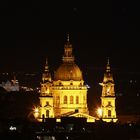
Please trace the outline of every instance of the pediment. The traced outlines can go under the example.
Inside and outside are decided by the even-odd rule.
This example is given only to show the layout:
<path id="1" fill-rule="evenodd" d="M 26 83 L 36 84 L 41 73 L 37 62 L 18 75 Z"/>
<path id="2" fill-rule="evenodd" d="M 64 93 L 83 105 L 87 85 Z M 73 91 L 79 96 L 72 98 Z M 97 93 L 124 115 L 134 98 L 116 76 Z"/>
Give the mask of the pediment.
<path id="1" fill-rule="evenodd" d="M 75 113 L 69 116 L 70 117 L 76 117 L 87 118 L 87 120 L 90 119 L 90 120 L 94 120 L 95 122 L 95 117 L 91 116 L 87 114 L 81 113 Z"/>

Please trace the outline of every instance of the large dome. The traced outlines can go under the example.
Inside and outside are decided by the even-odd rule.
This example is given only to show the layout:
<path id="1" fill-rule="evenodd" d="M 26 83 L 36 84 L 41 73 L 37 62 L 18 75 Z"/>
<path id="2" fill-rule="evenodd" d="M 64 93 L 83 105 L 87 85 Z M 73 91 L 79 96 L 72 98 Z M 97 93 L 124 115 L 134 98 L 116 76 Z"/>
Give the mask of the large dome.
<path id="1" fill-rule="evenodd" d="M 64 63 L 62 64 L 61 64 L 59 68 L 57 70 L 55 74 L 55 80 L 69 81 L 70 80 L 78 81 L 83 80 L 82 73 L 79 67 L 74 63 Z"/>
<path id="2" fill-rule="evenodd" d="M 64 47 L 64 52 L 63 59 L 62 57 L 63 62 L 57 70 L 54 76 L 54 79 L 57 80 L 67 81 L 71 80 L 78 81 L 83 80 L 82 73 L 78 66 L 75 64 L 74 60 L 74 56 L 72 54 L 72 46 L 69 41 L 69 35 L 67 41 L 67 42 Z"/>

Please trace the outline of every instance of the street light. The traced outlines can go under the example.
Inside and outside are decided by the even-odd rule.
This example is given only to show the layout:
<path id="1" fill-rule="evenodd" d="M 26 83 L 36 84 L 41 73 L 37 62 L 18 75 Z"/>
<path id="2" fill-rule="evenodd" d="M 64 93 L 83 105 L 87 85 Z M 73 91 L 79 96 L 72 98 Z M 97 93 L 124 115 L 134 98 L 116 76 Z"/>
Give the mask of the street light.
<path id="1" fill-rule="evenodd" d="M 102 110 L 99 106 L 99 108 L 97 108 L 97 114 L 100 119 L 102 116 Z"/>
<path id="2" fill-rule="evenodd" d="M 34 108 L 34 117 L 37 118 L 39 117 L 39 110 L 36 106 L 36 108 Z"/>

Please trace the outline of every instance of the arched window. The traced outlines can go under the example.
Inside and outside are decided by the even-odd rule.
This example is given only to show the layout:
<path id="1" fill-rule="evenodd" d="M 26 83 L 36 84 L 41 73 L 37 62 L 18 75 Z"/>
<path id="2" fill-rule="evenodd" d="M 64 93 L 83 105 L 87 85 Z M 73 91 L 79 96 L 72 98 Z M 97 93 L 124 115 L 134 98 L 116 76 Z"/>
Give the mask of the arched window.
<path id="1" fill-rule="evenodd" d="M 73 104 L 73 96 L 70 96 L 70 104 Z"/>
<path id="2" fill-rule="evenodd" d="M 108 110 L 108 117 L 111 117 L 111 110 Z"/>
<path id="3" fill-rule="evenodd" d="M 58 96 L 56 96 L 56 104 L 59 105 L 60 103 L 60 97 Z"/>
<path id="4" fill-rule="evenodd" d="M 76 104 L 79 104 L 79 98 L 80 97 L 76 96 Z"/>
<path id="5" fill-rule="evenodd" d="M 49 110 L 46 110 L 46 117 L 49 118 Z"/>
<path id="6" fill-rule="evenodd" d="M 64 96 L 64 104 L 67 104 L 67 96 Z"/>

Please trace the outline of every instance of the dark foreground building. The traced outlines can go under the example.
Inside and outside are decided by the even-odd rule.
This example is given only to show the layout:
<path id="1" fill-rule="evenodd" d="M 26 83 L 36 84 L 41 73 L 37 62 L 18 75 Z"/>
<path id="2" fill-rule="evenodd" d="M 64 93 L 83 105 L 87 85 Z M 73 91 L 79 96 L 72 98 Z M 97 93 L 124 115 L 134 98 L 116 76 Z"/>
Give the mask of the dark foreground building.
<path id="1" fill-rule="evenodd" d="M 8 139 L 19 140 L 116 140 L 120 139 L 125 140 L 136 140 L 140 139 L 140 123 L 135 124 L 131 123 L 127 124 L 109 123 L 107 123 L 100 121 L 93 123 L 86 123 L 86 118 L 76 118 L 70 117 L 68 118 L 63 118 L 62 117 L 61 122 L 57 123 L 55 119 L 45 119 L 44 122 L 39 122 L 31 121 L 23 119 L 18 119 L 12 120 L 14 119 L 4 120 L 4 119 L 0 121 L 0 134 L 1 140 L 10 140 Z"/>

